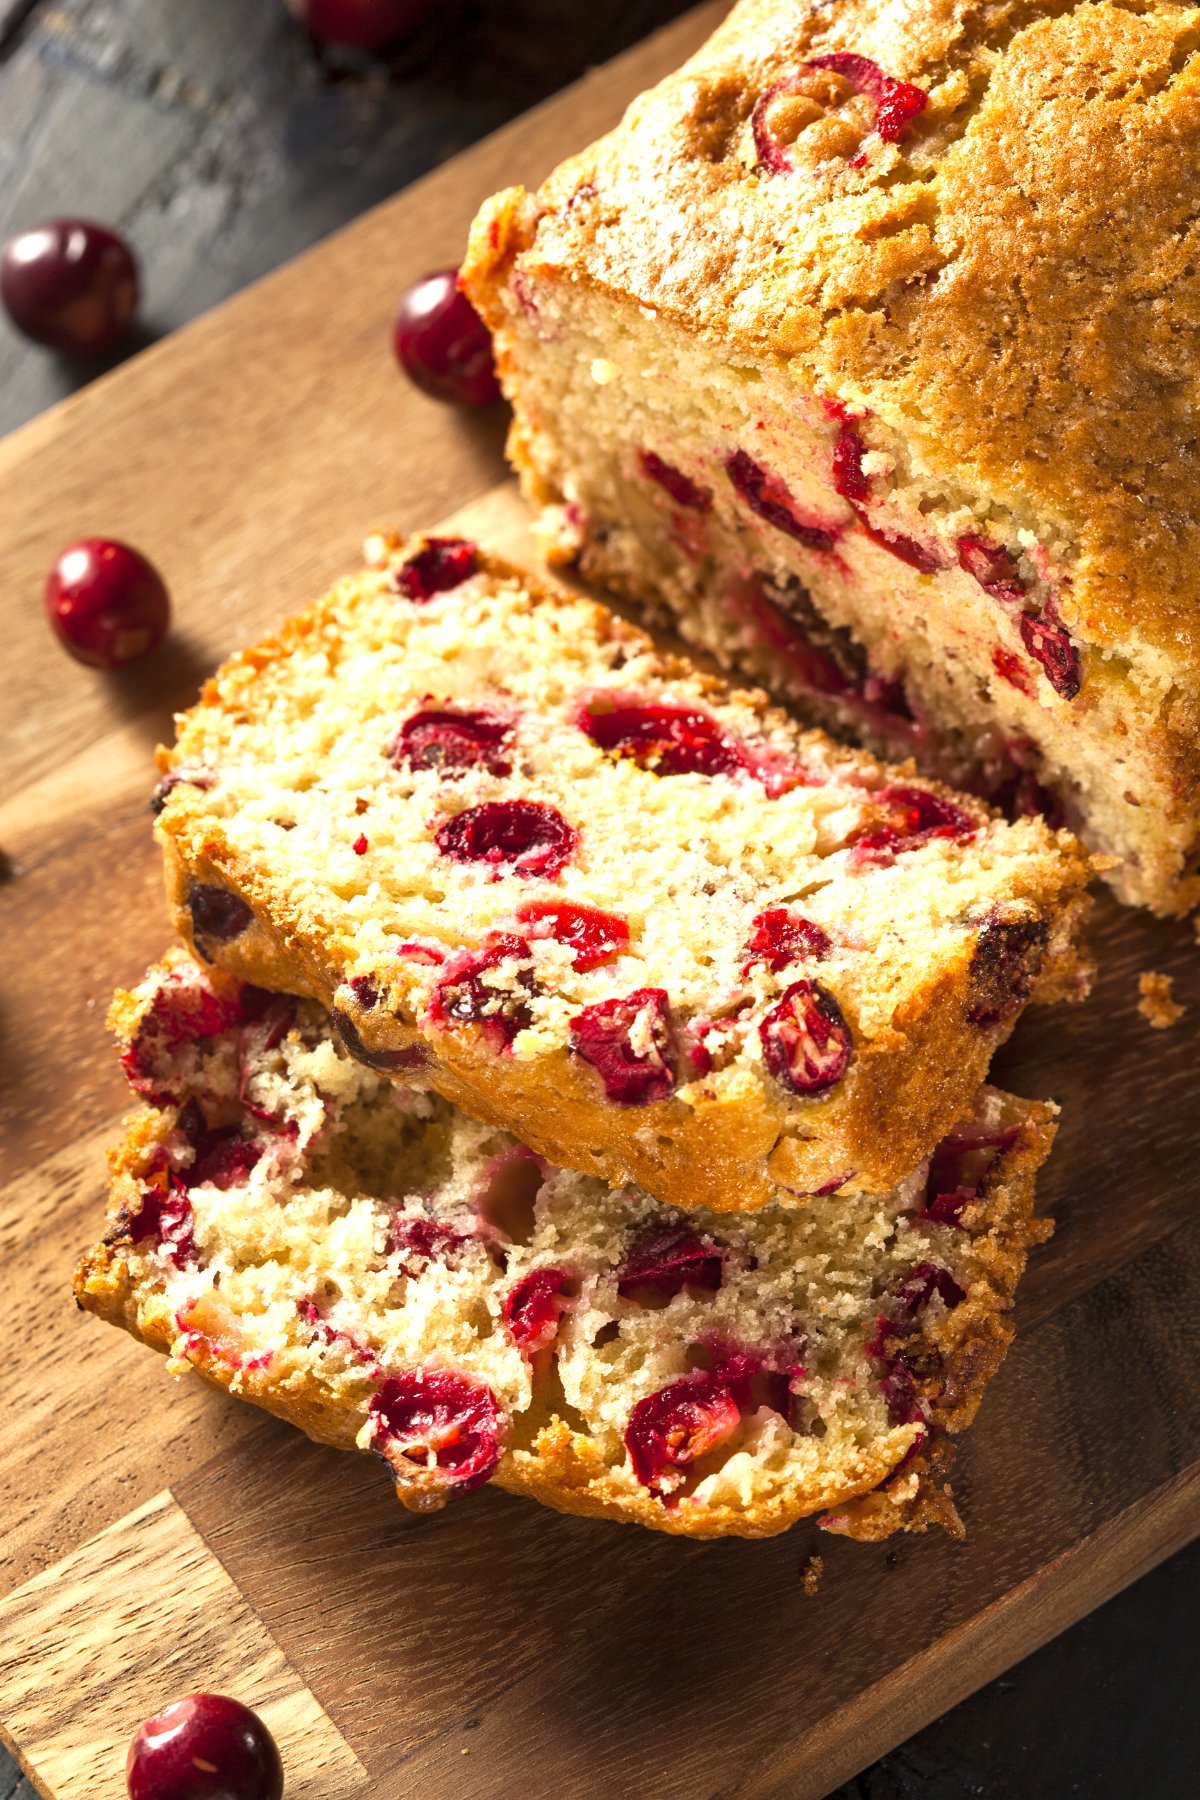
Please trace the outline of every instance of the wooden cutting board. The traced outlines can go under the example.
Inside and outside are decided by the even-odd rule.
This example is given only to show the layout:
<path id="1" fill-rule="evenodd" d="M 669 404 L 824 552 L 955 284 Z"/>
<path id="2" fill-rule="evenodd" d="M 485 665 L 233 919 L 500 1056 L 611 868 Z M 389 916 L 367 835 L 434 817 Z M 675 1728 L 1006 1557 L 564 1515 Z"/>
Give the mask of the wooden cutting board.
<path id="1" fill-rule="evenodd" d="M 0 1720 L 41 1791 L 59 1800 L 120 1800 L 124 1746 L 138 1719 L 178 1692 L 219 1687 L 262 1707 L 285 1748 L 290 1798 L 624 1794 L 818 1797 L 1200 1531 L 1200 1220 L 1195 1209 L 1200 972 L 1191 931 L 1100 906 L 1101 981 L 1090 1005 L 1026 1019 L 997 1071 L 1017 1091 L 1061 1100 L 1064 1126 L 1043 1190 L 1059 1232 L 1036 1258 L 1021 1302 L 1021 1336 L 964 1450 L 956 1486 L 970 1534 L 964 1547 L 933 1538 L 864 1549 L 802 1528 L 770 1543 L 697 1545 L 564 1517 L 486 1490 L 430 1520 L 405 1516 L 373 1463 L 335 1455 L 190 1381 L 170 1383 L 157 1357 L 71 1308 L 69 1272 L 100 1221 L 104 1152 L 126 1100 L 101 1023 L 112 986 L 135 979 L 166 938 L 147 808 L 153 745 L 219 657 L 355 564 L 364 531 L 382 522 L 417 528 L 459 509 L 466 528 L 525 553 L 523 513 L 501 465 L 502 419 L 464 420 L 408 391 L 391 364 L 388 324 L 396 293 L 422 270 L 456 260 L 474 206 L 498 184 L 535 180 L 698 43 L 723 9 L 709 5 L 472 151 L 270 279 L 0 444 L 0 583 L 6 603 L 0 727 L 3 969 L 0 978 L 0 1230 L 6 1279 L 0 1319 Z M 130 538 L 164 569 L 175 597 L 178 627 L 160 655 L 115 680 L 91 675 L 60 654 L 40 616 L 42 574 L 63 543 L 91 531 Z M 1186 1017 L 1157 1033 L 1136 1012 L 1138 971 L 1173 972 Z M 814 1551 L 825 1560 L 815 1596 L 801 1574 Z"/>

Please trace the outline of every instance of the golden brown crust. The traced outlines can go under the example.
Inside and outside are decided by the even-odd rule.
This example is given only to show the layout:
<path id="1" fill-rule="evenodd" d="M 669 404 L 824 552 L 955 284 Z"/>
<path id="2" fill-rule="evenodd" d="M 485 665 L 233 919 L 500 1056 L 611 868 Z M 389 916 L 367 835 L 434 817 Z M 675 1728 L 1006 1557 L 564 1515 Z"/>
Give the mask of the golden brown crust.
<path id="1" fill-rule="evenodd" d="M 1171 705 L 1182 765 L 1200 713 L 1200 621 L 1194 570 L 1200 557 L 1200 513 L 1192 503 L 1192 418 L 1200 353 L 1200 222 L 1186 171 L 1200 158 L 1200 27 L 1196 10 L 1155 0 L 1136 10 L 1099 0 L 1075 4 L 925 0 L 898 13 L 886 0 L 850 0 L 836 8 L 744 0 L 686 67 L 635 102 L 617 131 L 559 169 L 534 200 L 512 189 L 482 211 L 466 268 L 470 294 L 486 310 L 494 276 L 519 254 L 535 279 L 560 277 L 648 307 L 748 359 L 792 365 L 806 386 L 863 406 L 904 434 L 932 475 L 994 497 L 1018 519 L 1072 546 L 1070 589 L 1062 594 L 1062 615 L 1092 642 L 1123 651 L 1152 645 L 1183 677 Z M 901 142 L 872 141 L 859 168 L 844 143 L 788 176 L 758 169 L 749 127 L 754 103 L 783 76 L 817 55 L 862 54 L 930 96 Z M 869 129 L 869 108 L 840 111 L 840 130 Z"/>

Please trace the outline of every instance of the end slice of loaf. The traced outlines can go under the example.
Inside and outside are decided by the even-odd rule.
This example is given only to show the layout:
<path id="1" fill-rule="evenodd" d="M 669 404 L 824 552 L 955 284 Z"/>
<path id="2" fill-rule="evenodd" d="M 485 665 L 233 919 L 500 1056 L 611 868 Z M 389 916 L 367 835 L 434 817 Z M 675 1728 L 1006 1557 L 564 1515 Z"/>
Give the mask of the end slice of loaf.
<path id="1" fill-rule="evenodd" d="M 74 1286 L 80 1304 L 168 1354 L 173 1373 L 192 1370 L 336 1446 L 376 1451 L 407 1506 L 423 1511 L 490 1480 L 559 1508 L 698 1537 L 771 1535 L 816 1512 L 825 1528 L 869 1540 L 934 1524 L 961 1531 L 946 1480 L 953 1434 L 968 1426 L 1011 1338 L 1010 1304 L 1030 1246 L 1050 1229 L 1033 1217 L 1035 1173 L 1053 1140 L 1052 1110 L 985 1089 L 933 1159 L 895 1191 L 731 1217 L 666 1209 L 641 1192 L 549 1166 L 507 1135 L 353 1060 L 318 1005 L 246 987 L 174 950 L 110 1014 L 130 1082 L 144 1102 L 114 1154 L 106 1235 L 81 1261 Z"/>
<path id="2" fill-rule="evenodd" d="M 1081 990 L 1077 940 L 1089 867 L 1075 839 L 1028 819 L 1011 827 L 983 807 L 799 728 L 760 694 L 737 692 L 656 651 L 651 641 L 591 601 L 533 583 L 470 543 L 436 539 L 377 546 L 376 565 L 219 671 L 163 756 L 158 821 L 175 921 L 197 954 L 256 984 L 319 998 L 354 1055 L 402 1080 L 417 1068 L 441 1094 L 555 1162 L 620 1184 L 631 1179 L 666 1204 L 733 1211 L 828 1191 L 884 1191 L 905 1177 L 969 1108 L 992 1055 L 1027 1001 Z"/>
<path id="3" fill-rule="evenodd" d="M 503 385 L 516 410 L 510 450 L 556 552 L 592 579 L 672 617 L 690 639 L 845 731 L 1015 808 L 1061 817 L 1106 857 L 1119 895 L 1167 914 L 1200 905 L 1200 512 L 1193 499 L 1195 369 L 1200 348 L 1200 221 L 1181 170 L 1200 156 L 1192 13 L 1176 6 L 945 4 L 945 0 L 803 6 L 744 0 L 686 66 L 633 104 L 618 129 L 560 167 L 535 195 L 511 188 L 482 208 L 463 273 L 467 291 L 493 331 Z"/>

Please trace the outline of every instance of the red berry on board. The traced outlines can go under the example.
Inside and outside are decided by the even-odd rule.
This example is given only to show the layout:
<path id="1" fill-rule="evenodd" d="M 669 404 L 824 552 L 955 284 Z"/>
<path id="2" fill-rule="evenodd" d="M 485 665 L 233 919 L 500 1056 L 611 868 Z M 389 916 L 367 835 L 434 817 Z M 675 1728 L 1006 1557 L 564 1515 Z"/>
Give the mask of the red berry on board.
<path id="1" fill-rule="evenodd" d="M 275 1740 L 256 1713 L 235 1699 L 215 1694 L 198 1694 L 174 1702 L 140 1725 L 130 1745 L 126 1766 L 126 1781 L 131 1800 L 283 1800 L 283 1767 Z"/>
<path id="2" fill-rule="evenodd" d="M 0 256 L 0 298 L 14 326 L 26 337 L 53 350 L 84 355 L 104 355 L 118 348 L 126 337 L 139 301 L 138 265 L 124 240 L 106 227 L 84 219 L 46 220 L 9 240 Z"/>
<path id="3" fill-rule="evenodd" d="M 403 294 L 395 320 L 393 340 L 396 357 L 413 383 L 431 397 L 464 407 L 485 408 L 500 398 L 490 333 L 468 299 L 458 290 L 456 269 L 445 269 L 425 276 Z"/>
<path id="4" fill-rule="evenodd" d="M 45 602 L 50 622 L 64 647 L 77 660 L 90 667 L 111 670 L 142 657 L 159 645 L 169 626 L 170 604 L 166 588 L 158 572 L 139 552 L 120 542 L 95 537 L 78 541 L 60 554 L 46 579 Z"/>
<path id="5" fill-rule="evenodd" d="M 379 50 L 396 43 L 415 32 L 436 9 L 436 0 L 289 0 L 292 9 L 315 39 L 328 43 L 368 50 Z"/>

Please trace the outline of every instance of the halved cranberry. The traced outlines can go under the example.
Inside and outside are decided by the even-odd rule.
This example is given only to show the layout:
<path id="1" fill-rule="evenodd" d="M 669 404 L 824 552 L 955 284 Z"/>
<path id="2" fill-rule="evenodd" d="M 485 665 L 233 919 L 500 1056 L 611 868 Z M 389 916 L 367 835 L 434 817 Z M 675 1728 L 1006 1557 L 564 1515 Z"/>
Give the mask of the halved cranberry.
<path id="1" fill-rule="evenodd" d="M 388 1465 L 400 1490 L 408 1490 L 418 1505 L 439 1506 L 451 1490 L 467 1492 L 490 1480 L 498 1464 L 508 1422 L 489 1387 L 452 1370 L 414 1370 L 384 1380 L 369 1406 L 369 1443 Z"/>
<path id="2" fill-rule="evenodd" d="M 244 932 L 253 921 L 253 910 L 245 900 L 229 890 L 214 884 L 193 882 L 188 886 L 186 904 L 192 923 L 193 938 L 202 956 L 201 940 L 227 942 Z"/>
<path id="3" fill-rule="evenodd" d="M 843 1077 L 850 1059 L 852 1042 L 850 1030 L 833 995 L 817 983 L 804 978 L 792 984 L 758 1025 L 766 1066 L 780 1084 L 798 1095 L 811 1096 L 829 1091 Z"/>
<path id="4" fill-rule="evenodd" d="M 1050 599 L 1039 612 L 1022 615 L 1019 621 L 1020 634 L 1029 652 L 1039 664 L 1055 691 L 1064 699 L 1072 699 L 1078 694 L 1081 683 L 1081 666 L 1079 653 L 1058 613 L 1055 603 Z"/>
<path id="5" fill-rule="evenodd" d="M 845 420 L 841 425 L 834 445 L 833 458 L 833 485 L 839 494 L 855 505 L 865 503 L 869 497 L 870 483 L 863 466 L 866 447 L 853 420 Z"/>
<path id="6" fill-rule="evenodd" d="M 277 1744 L 261 1718 L 238 1700 L 207 1692 L 172 1702 L 139 1726 L 129 1746 L 126 1764 L 126 1781 L 130 1800 L 283 1800 L 284 1774 Z"/>
<path id="7" fill-rule="evenodd" d="M 402 727 L 392 748 L 391 759 L 395 767 L 425 770 L 433 769 L 450 776 L 475 767 L 499 776 L 510 774 L 512 764 L 500 754 L 512 731 L 511 725 L 483 711 L 426 709 L 413 714 Z"/>
<path id="8" fill-rule="evenodd" d="M 72 544 L 59 555 L 47 576 L 44 597 L 48 619 L 61 644 L 76 660 L 94 669 L 115 670 L 155 650 L 166 634 L 171 617 L 168 591 L 158 571 L 140 552 L 116 540 L 89 537 Z"/>
<path id="9" fill-rule="evenodd" d="M 236 1127 L 208 1131 L 196 1145 L 196 1155 L 186 1174 L 189 1187 L 209 1185 L 225 1191 L 240 1184 L 265 1154 L 263 1146 L 243 1137 Z"/>
<path id="10" fill-rule="evenodd" d="M 168 979 L 159 987 L 119 1060 L 132 1089 L 155 1106 L 167 1106 L 177 1099 L 178 1070 L 174 1066 L 174 1053 L 183 1045 L 206 1040 L 262 1014 L 271 999 L 264 991 L 245 985 L 225 990 L 219 995 L 199 980 Z"/>
<path id="11" fill-rule="evenodd" d="M 641 767 L 663 776 L 698 774 L 709 776 L 738 774 L 747 767 L 746 751 L 700 708 L 662 703 L 624 703 L 605 708 L 597 701 L 580 712 L 580 727 L 598 747 L 612 754 L 627 757 Z"/>
<path id="12" fill-rule="evenodd" d="M 395 1214 L 389 1223 L 386 1244 L 387 1254 L 401 1253 L 405 1272 L 410 1275 L 421 1273 L 422 1268 L 435 1261 L 453 1264 L 456 1254 L 470 1239 L 468 1234 L 453 1228 L 425 1213 Z"/>
<path id="13" fill-rule="evenodd" d="M 530 938 L 548 937 L 566 945 L 572 950 L 575 969 L 585 972 L 601 965 L 627 949 L 630 935 L 627 921 L 613 913 L 577 903 L 549 901 L 525 901 L 515 910 L 518 922 L 533 927 L 529 934 Z"/>
<path id="14" fill-rule="evenodd" d="M 822 927 L 789 907 L 780 906 L 763 909 L 752 922 L 752 933 L 747 949 L 752 960 L 764 960 L 773 972 L 778 972 L 791 963 L 803 957 L 822 959 L 828 955 L 832 947 L 831 939 Z"/>
<path id="15" fill-rule="evenodd" d="M 617 1272 L 618 1293 L 624 1298 L 637 1298 L 648 1292 L 664 1300 L 678 1294 L 684 1286 L 714 1292 L 722 1285 L 726 1247 L 703 1239 L 689 1226 L 652 1233 L 631 1248 Z"/>
<path id="16" fill-rule="evenodd" d="M 557 1334 L 561 1313 L 566 1303 L 562 1292 L 569 1279 L 565 1271 L 555 1268 L 540 1268 L 532 1271 L 522 1278 L 506 1296 L 503 1306 L 503 1317 L 514 1343 L 527 1356 L 532 1357 L 549 1346 Z"/>
<path id="17" fill-rule="evenodd" d="M 917 86 L 889 75 L 872 59 L 853 52 L 835 52 L 810 59 L 808 67 L 827 70 L 840 76 L 857 92 L 867 95 L 876 101 L 875 129 L 884 142 L 897 142 L 903 137 L 909 125 L 928 105 L 928 93 Z"/>
<path id="18" fill-rule="evenodd" d="M 1006 605 L 1021 605 L 1024 599 L 1025 590 L 1015 558 L 1007 548 L 976 536 L 964 536 L 957 541 L 959 565 L 991 596 Z"/>
<path id="19" fill-rule="evenodd" d="M 443 538 L 425 538 L 422 547 L 405 560 L 394 573 L 394 580 L 399 592 L 412 601 L 419 603 L 427 602 L 440 593 L 453 590 L 475 574 L 479 567 L 479 554 L 477 545 L 465 539 L 449 537 Z"/>
<path id="20" fill-rule="evenodd" d="M 401 298 L 393 330 L 393 346 L 399 363 L 416 386 L 435 399 L 472 408 L 484 408 L 498 401 L 501 392 L 495 369 L 492 339 L 487 327 L 465 294 L 459 290 L 457 270 L 451 268 L 430 273 L 411 286 Z"/>
<path id="21" fill-rule="evenodd" d="M 5 245 L 0 260 L 0 298 L 14 326 L 28 339 L 54 350 L 83 356 L 106 355 L 119 348 L 128 334 L 138 304 L 139 282 L 137 263 L 125 239 L 103 225 L 82 218 L 55 218 L 21 232 Z"/>
<path id="22" fill-rule="evenodd" d="M 992 653 L 992 666 L 998 676 L 1027 697 L 1033 697 L 1033 688 L 1029 670 L 1021 658 L 1003 646 L 995 646 Z"/>
<path id="23" fill-rule="evenodd" d="M 430 1020 L 446 1028 L 469 1023 L 485 1028 L 499 1047 L 509 1047 L 517 1035 L 533 1023 L 529 1001 L 534 991 L 530 944 L 521 936 L 500 935 L 480 950 L 465 950 L 450 958 L 431 996 L 429 1007 Z M 503 977 L 493 983 L 485 979 L 490 970 L 505 970 Z"/>
<path id="24" fill-rule="evenodd" d="M 641 1105 L 665 1099 L 673 1092 L 677 1080 L 667 992 L 660 988 L 643 988 L 588 1006 L 570 1021 L 570 1042 L 573 1052 L 599 1072 L 608 1098 L 622 1105 Z"/>
<path id="25" fill-rule="evenodd" d="M 157 784 L 151 796 L 150 809 L 153 816 L 158 817 L 164 810 L 169 797 L 176 787 L 185 785 L 195 787 L 200 790 L 208 790 L 213 786 L 216 778 L 212 771 L 200 766 L 188 768 L 180 768 L 169 773 Z"/>
<path id="26" fill-rule="evenodd" d="M 967 1206 L 974 1203 L 985 1190 L 999 1162 L 1021 1135 L 1020 1126 L 1012 1126 L 1002 1132 L 987 1136 L 948 1137 L 936 1148 L 929 1162 L 922 1216 L 931 1222 L 961 1228 L 961 1215 Z"/>
<path id="27" fill-rule="evenodd" d="M 1019 1012 L 1028 999 L 1041 968 L 1049 935 L 1048 922 L 1040 918 L 1006 920 L 994 916 L 985 920 L 979 930 L 969 972 L 973 1002 L 967 1014 L 968 1023 L 987 1029 L 1009 1021 Z"/>
<path id="28" fill-rule="evenodd" d="M 700 512 L 709 512 L 712 506 L 712 497 L 709 491 L 695 483 L 681 471 L 669 464 L 654 452 L 644 450 L 639 453 L 640 464 L 646 476 L 664 489 L 676 503 L 686 508 Z"/>
<path id="29" fill-rule="evenodd" d="M 740 448 L 725 458 L 725 469 L 737 493 L 759 517 L 812 550 L 823 552 L 833 549 L 841 528 L 812 515 L 801 516 L 786 485 Z"/>
<path id="30" fill-rule="evenodd" d="M 194 1238 L 194 1217 L 192 1205 L 184 1183 L 171 1172 L 165 1188 L 151 1187 L 142 1192 L 140 1210 L 130 1219 L 129 1236 L 131 1243 L 138 1244 L 151 1237 L 165 1249 L 176 1267 L 180 1269 L 197 1266 L 200 1261 L 200 1254 Z"/>
<path id="31" fill-rule="evenodd" d="M 947 1268 L 931 1262 L 922 1262 L 913 1269 L 895 1291 L 895 1301 L 890 1317 L 892 1327 L 912 1319 L 929 1305 L 936 1295 L 949 1311 L 965 1300 L 966 1294 Z"/>
<path id="32" fill-rule="evenodd" d="M 890 861 L 897 855 L 936 840 L 970 841 L 979 830 L 978 824 L 963 810 L 931 790 L 900 784 L 892 784 L 877 790 L 872 798 L 883 811 L 880 821 L 860 834 L 853 844 L 852 857 L 856 865 Z"/>
<path id="33" fill-rule="evenodd" d="M 577 832 L 556 808 L 544 803 L 514 800 L 499 802 L 487 802 L 467 809 L 444 822 L 434 836 L 440 852 L 458 862 L 482 862 L 524 877 L 554 877 L 571 857 L 577 844 Z"/>
<path id="34" fill-rule="evenodd" d="M 678 1379 L 634 1406 L 624 1438 L 638 1482 L 669 1504 L 685 1481 L 691 1465 L 726 1442 L 739 1427 L 741 1414 L 735 1397 L 720 1373 L 699 1371 Z"/>

